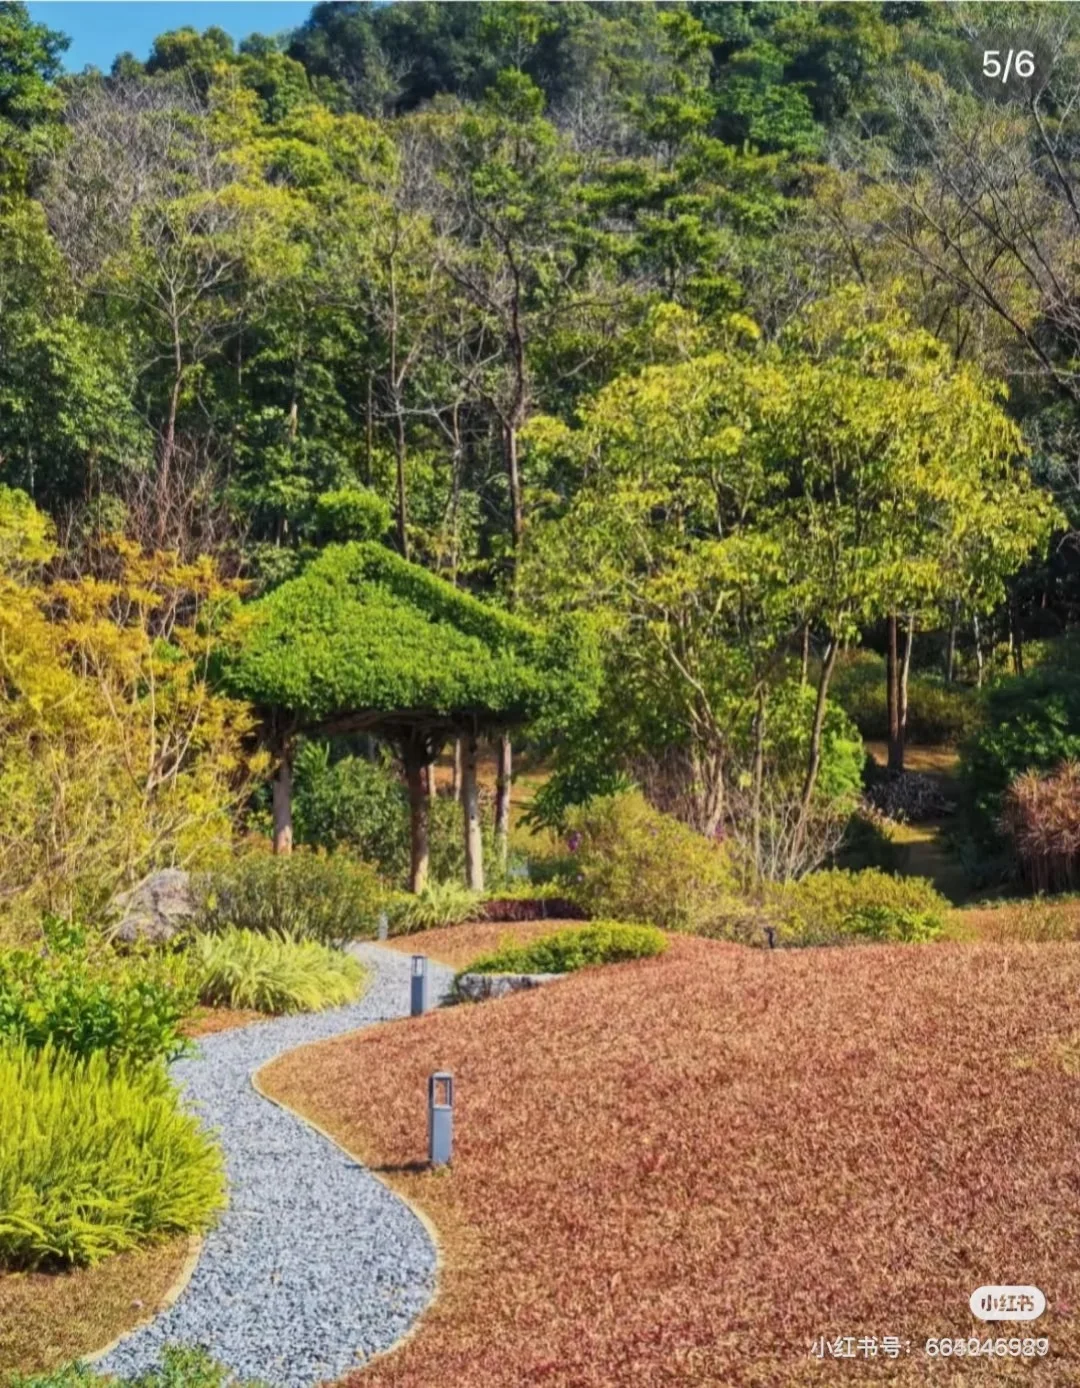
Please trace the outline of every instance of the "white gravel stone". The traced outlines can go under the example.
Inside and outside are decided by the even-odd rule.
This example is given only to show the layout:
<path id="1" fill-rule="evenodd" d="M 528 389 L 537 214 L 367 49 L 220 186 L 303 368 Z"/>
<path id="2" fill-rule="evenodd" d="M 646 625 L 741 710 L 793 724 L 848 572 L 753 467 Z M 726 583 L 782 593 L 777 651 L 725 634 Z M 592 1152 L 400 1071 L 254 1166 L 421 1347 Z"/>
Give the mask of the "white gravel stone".
<path id="1" fill-rule="evenodd" d="M 276 1019 L 203 1038 L 197 1055 L 177 1061 L 171 1069 L 186 1099 L 215 1133 L 224 1151 L 230 1192 L 228 1209 L 207 1238 L 192 1280 L 173 1306 L 93 1365 L 98 1372 L 128 1378 L 160 1363 L 162 1348 L 171 1343 L 201 1346 L 240 1377 L 261 1379 L 281 1388 L 304 1388 L 337 1377 L 398 1340 L 426 1307 L 434 1290 L 436 1254 L 426 1230 L 409 1208 L 371 1173 L 294 1116 L 257 1095 L 250 1075 L 267 1061 L 299 1046 L 409 1013 L 410 957 L 373 944 L 353 947 L 372 973 L 370 988 L 357 1004 L 331 1011 Z M 433 999 L 449 991 L 454 971 L 429 962 Z M 425 1095 L 417 1094 L 417 1129 L 426 1131 Z"/>

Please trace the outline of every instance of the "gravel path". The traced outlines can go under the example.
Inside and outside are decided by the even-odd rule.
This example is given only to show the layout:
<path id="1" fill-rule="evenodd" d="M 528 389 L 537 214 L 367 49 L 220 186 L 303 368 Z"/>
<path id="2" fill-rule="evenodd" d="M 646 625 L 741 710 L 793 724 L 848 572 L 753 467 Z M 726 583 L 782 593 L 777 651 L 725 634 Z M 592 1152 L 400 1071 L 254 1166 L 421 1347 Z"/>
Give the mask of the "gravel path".
<path id="1" fill-rule="evenodd" d="M 188 1101 L 217 1133 L 225 1154 L 230 1187 L 229 1208 L 209 1235 L 192 1280 L 175 1305 L 94 1364 L 98 1371 L 128 1377 L 159 1363 L 161 1347 L 169 1343 L 200 1345 L 239 1376 L 260 1378 L 281 1388 L 304 1388 L 338 1376 L 399 1339 L 429 1302 L 434 1286 L 436 1255 L 426 1230 L 409 1208 L 369 1172 L 304 1123 L 257 1095 L 250 1083 L 253 1070 L 294 1047 L 409 1013 L 409 956 L 370 944 L 354 950 L 373 973 L 369 990 L 357 1004 L 327 1012 L 278 1019 L 202 1038 L 198 1055 L 176 1062 L 172 1070 Z M 430 962 L 432 998 L 449 986 L 453 971 Z"/>

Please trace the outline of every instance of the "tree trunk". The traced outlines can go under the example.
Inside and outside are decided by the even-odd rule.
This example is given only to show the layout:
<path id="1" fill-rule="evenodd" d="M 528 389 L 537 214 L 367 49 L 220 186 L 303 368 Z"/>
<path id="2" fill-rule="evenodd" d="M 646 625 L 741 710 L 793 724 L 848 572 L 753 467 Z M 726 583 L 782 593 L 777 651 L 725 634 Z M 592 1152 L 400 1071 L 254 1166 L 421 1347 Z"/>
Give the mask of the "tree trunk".
<path id="1" fill-rule="evenodd" d="M 469 888 L 478 891 L 484 890 L 484 873 L 477 776 L 477 738 L 471 733 L 464 738 L 462 765 L 462 794 L 466 883 Z"/>
<path id="2" fill-rule="evenodd" d="M 807 769 L 802 791 L 799 813 L 792 839 L 792 858 L 801 850 L 804 842 L 817 778 L 820 769 L 823 729 L 829 684 L 835 667 L 839 646 L 837 638 L 832 636 L 827 646 L 818 683 L 814 716 L 812 726 Z"/>
<path id="3" fill-rule="evenodd" d="M 504 427 L 504 444 L 511 508 L 512 569 L 511 578 L 510 607 L 516 606 L 518 563 L 523 533 L 523 507 L 518 450 L 518 427 L 512 422 Z"/>
<path id="4" fill-rule="evenodd" d="M 291 803 L 292 784 L 291 749 L 287 748 L 283 750 L 278 770 L 272 786 L 273 838 L 273 853 L 285 855 L 291 854 L 293 842 Z"/>
<path id="5" fill-rule="evenodd" d="M 1010 648 L 1012 653 L 1013 667 L 1014 674 L 1022 677 L 1024 673 L 1023 648 L 1023 639 L 1020 621 L 1019 608 L 1014 591 L 1009 596 L 1008 605 Z"/>
<path id="6" fill-rule="evenodd" d="M 802 633 L 801 670 L 800 685 L 805 687 L 808 681 L 810 649 L 810 622 L 803 624 Z"/>
<path id="7" fill-rule="evenodd" d="M 426 884 L 429 870 L 429 815 L 428 798 L 426 792 L 425 761 L 417 748 L 408 745 L 404 750 L 404 756 L 410 808 L 410 865 L 409 890 L 415 893 L 421 892 Z"/>
<path id="8" fill-rule="evenodd" d="M 433 758 L 427 765 L 425 778 L 426 790 L 429 802 L 435 802 L 437 795 L 436 761 Z"/>
<path id="9" fill-rule="evenodd" d="M 495 816 L 496 851 L 498 864 L 501 870 L 505 872 L 508 856 L 512 776 L 512 744 L 509 736 L 504 734 L 498 738 L 497 749 L 497 766 Z"/>
<path id="10" fill-rule="evenodd" d="M 902 771 L 904 763 L 900 705 L 900 667 L 898 647 L 898 620 L 895 613 L 890 613 L 887 619 L 887 651 L 886 656 L 888 767 L 889 771 Z"/>
<path id="11" fill-rule="evenodd" d="M 395 444 L 396 464 L 397 501 L 396 512 L 398 545 L 403 558 L 409 559 L 407 528 L 406 457 L 406 440 L 404 419 L 399 406 L 396 418 Z"/>
<path id="12" fill-rule="evenodd" d="M 972 621 L 977 675 L 976 683 L 978 688 L 982 688 L 984 676 L 984 660 L 981 642 L 981 633 L 978 615 L 974 614 Z"/>
<path id="13" fill-rule="evenodd" d="M 956 648 L 958 617 L 957 606 L 955 602 L 952 607 L 946 656 L 945 682 L 950 685 L 954 682 L 955 674 Z"/>
<path id="14" fill-rule="evenodd" d="M 915 629 L 915 613 L 908 616 L 906 627 L 904 650 L 899 673 L 898 706 L 899 741 L 898 755 L 899 770 L 903 770 L 905 757 L 909 679 Z"/>
<path id="15" fill-rule="evenodd" d="M 453 763 L 451 789 L 452 797 L 455 801 L 460 801 L 461 797 L 462 769 L 462 741 L 460 737 L 454 739 L 453 746 Z"/>
<path id="16" fill-rule="evenodd" d="M 759 888 L 763 878 L 761 847 L 761 819 L 764 765 L 764 750 L 766 715 L 765 686 L 759 686 L 757 693 L 757 704 L 754 719 L 753 733 L 754 743 L 752 801 L 752 846 L 754 887 Z"/>
<path id="17" fill-rule="evenodd" d="M 371 487 L 372 480 L 373 434 L 373 380 L 372 375 L 369 371 L 367 379 L 365 425 L 365 484 Z"/>

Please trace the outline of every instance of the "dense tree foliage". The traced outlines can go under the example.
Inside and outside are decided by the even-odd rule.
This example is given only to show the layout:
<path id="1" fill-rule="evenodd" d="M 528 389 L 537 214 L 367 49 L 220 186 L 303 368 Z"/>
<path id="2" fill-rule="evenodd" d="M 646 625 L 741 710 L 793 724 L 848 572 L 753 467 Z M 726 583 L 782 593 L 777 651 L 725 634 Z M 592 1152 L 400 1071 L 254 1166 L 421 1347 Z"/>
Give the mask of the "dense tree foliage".
<path id="1" fill-rule="evenodd" d="M 987 679 L 1005 646 L 1019 672 L 1028 640 L 1067 631 L 1080 598 L 1077 552 L 1077 211 L 1072 193 L 1080 90 L 1080 18 L 1070 6 L 768 3 L 316 5 L 294 34 L 234 41 L 218 27 L 162 33 L 145 62 L 121 53 L 109 72 L 60 73 L 65 41 L 15 3 L 0 4 L 0 464 L 57 528 L 56 581 L 103 577 L 102 533 L 248 581 L 261 605 L 294 624 L 297 670 L 316 625 L 338 655 L 297 690 L 282 677 L 269 704 L 309 723 L 358 705 L 481 709 L 486 732 L 533 717 L 528 656 L 478 654 L 467 625 L 433 634 L 394 585 L 420 571 L 498 620 L 546 623 L 579 608 L 608 659 L 603 708 L 568 697 L 556 723 L 530 728 L 560 747 L 547 813 L 634 779 L 703 830 L 747 836 L 757 863 L 810 862 L 815 824 L 851 778 L 837 770 L 849 731 L 828 703 L 838 650 L 862 642 L 886 653 L 891 761 L 902 766 L 908 677 L 914 660 Z M 371 583 L 362 624 L 385 644 L 360 651 L 334 605 L 343 553 L 395 556 L 404 564 Z M 1038 55 L 1034 77 L 996 86 L 980 76 L 988 33 Z M 375 667 L 409 685 L 374 696 L 361 677 Z M 498 817 L 505 835 L 511 760 L 503 739 Z"/>

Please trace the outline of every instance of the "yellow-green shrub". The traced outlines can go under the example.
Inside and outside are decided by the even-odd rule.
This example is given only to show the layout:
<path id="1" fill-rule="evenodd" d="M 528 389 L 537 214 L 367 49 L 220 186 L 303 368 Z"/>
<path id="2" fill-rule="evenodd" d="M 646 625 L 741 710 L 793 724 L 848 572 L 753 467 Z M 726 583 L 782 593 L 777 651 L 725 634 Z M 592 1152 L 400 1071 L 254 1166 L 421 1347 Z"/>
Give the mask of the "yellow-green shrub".
<path id="1" fill-rule="evenodd" d="M 735 889 L 734 877 L 726 855 L 719 846 L 677 820 L 654 809 L 638 791 L 596 799 L 568 816 L 568 840 L 576 865 L 576 878 L 568 885 L 573 898 L 592 916 L 647 923 L 678 931 L 700 928 L 713 918 L 722 903 Z"/>
<path id="2" fill-rule="evenodd" d="M 587 925 L 560 930 L 521 944 L 508 943 L 495 952 L 481 957 L 471 963 L 463 973 L 557 973 L 570 972 L 594 965 L 622 962 L 655 956 L 667 949 L 668 939 L 660 929 L 645 925 L 633 925 L 612 921 L 595 921 Z"/>
<path id="3" fill-rule="evenodd" d="M 48 1045 L 37 1051 L 16 1042 L 0 1044 L 0 1267 L 28 1269 L 52 1265 L 90 1265 L 107 1256 L 164 1237 L 205 1228 L 224 1203 L 224 1178 L 219 1152 L 196 1118 L 179 1107 L 176 1094 L 162 1067 L 111 1067 L 102 1051 L 83 1059 Z"/>
<path id="4" fill-rule="evenodd" d="M 916 941 L 934 939 L 942 932 L 950 905 L 925 877 L 897 876 L 873 868 L 858 872 L 836 869 L 813 872 L 796 882 L 773 888 L 767 901 L 766 916 L 776 926 L 778 943 L 803 944 L 826 944 L 858 939 L 885 941 Z"/>
<path id="5" fill-rule="evenodd" d="M 218 934 L 197 936 L 190 952 L 189 963 L 201 1001 L 209 1005 L 223 1005 L 277 1014 L 314 1011 L 355 1001 L 363 991 L 368 974 L 354 957 L 312 941 L 299 941 L 278 933 L 260 933 L 232 928 Z"/>
<path id="6" fill-rule="evenodd" d="M 484 895 L 454 882 L 442 882 L 428 885 L 417 895 L 401 893 L 390 903 L 389 914 L 392 932 L 397 935 L 456 925 L 481 916 Z"/>
<path id="7" fill-rule="evenodd" d="M 0 672 L 0 874 L 4 887 L 0 921 L 7 937 L 23 938 L 43 908 L 63 914 L 98 912 L 121 886 L 130 885 L 158 866 L 209 863 L 230 838 L 232 817 L 247 799 L 253 778 L 266 768 L 265 753 L 248 754 L 256 719 L 250 707 L 210 689 L 206 670 L 223 642 L 214 613 L 235 601 L 241 585 L 221 577 L 209 557 L 184 564 L 175 553 L 147 554 L 119 536 L 101 544 L 97 576 L 36 582 L 35 565 L 52 554 L 51 527 L 22 494 L 0 487 L 0 645 L 5 653 Z M 22 544 L 26 562 L 10 565 L 11 548 Z"/>
<path id="8" fill-rule="evenodd" d="M 84 1057 L 100 1050 L 111 1064 L 124 1061 L 137 1066 L 161 1059 L 172 1061 L 187 1049 L 180 1025 L 196 1003 L 195 995 L 173 956 L 160 952 L 120 955 L 76 924 L 47 918 L 43 927 L 48 948 L 0 950 L 0 1039 L 19 1040 L 36 1049 L 49 1043 Z"/>

